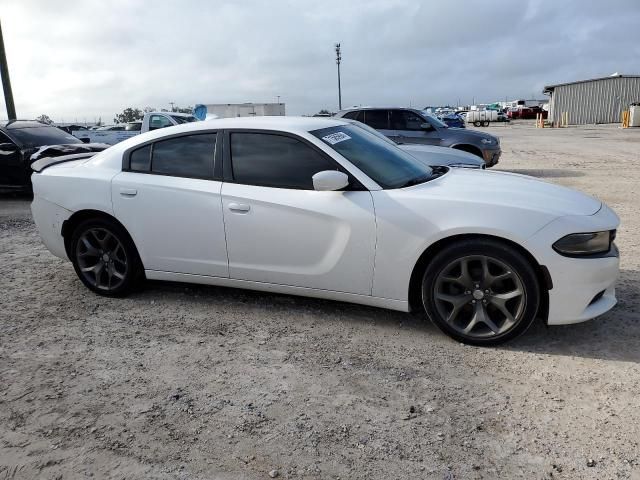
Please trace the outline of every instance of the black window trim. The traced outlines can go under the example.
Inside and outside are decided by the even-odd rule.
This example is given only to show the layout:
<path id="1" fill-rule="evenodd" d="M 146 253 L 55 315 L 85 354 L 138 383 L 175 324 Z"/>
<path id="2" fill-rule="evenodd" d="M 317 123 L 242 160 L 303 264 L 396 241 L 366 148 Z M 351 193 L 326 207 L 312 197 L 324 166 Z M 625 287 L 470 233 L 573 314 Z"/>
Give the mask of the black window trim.
<path id="1" fill-rule="evenodd" d="M 213 130 L 200 130 L 169 135 L 149 140 L 129 148 L 124 152 L 122 163 L 122 171 L 127 172 L 151 175 L 166 176 L 177 178 L 187 178 L 205 180 L 222 181 L 222 159 L 223 149 L 222 145 L 223 137 L 223 131 L 219 129 Z M 167 173 L 154 172 L 150 169 L 153 167 L 151 163 L 153 156 L 154 143 L 177 138 L 206 134 L 216 134 L 216 139 L 213 163 L 210 176 L 196 176 L 178 175 Z M 134 170 L 130 168 L 131 154 L 135 151 L 150 145 L 150 154 L 149 171 Z"/>
<path id="2" fill-rule="evenodd" d="M 271 188 L 306 191 L 314 191 L 308 189 L 267 185 L 257 185 L 238 182 L 233 178 L 233 172 L 231 156 L 231 134 L 236 133 L 254 133 L 288 137 L 299 141 L 311 148 L 337 170 L 349 176 L 349 185 L 341 191 L 367 191 L 368 189 L 354 176 L 339 163 L 329 155 L 316 145 L 307 139 L 293 133 L 276 130 L 235 128 L 237 129 L 226 129 L 224 130 L 222 171 L 223 182 L 263 188 Z"/>

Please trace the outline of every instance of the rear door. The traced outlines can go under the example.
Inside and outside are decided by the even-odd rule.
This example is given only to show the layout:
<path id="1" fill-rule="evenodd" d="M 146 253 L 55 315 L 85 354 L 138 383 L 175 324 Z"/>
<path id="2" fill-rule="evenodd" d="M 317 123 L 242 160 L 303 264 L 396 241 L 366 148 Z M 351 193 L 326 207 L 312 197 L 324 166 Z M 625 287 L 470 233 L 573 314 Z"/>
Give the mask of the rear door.
<path id="1" fill-rule="evenodd" d="M 375 248 L 375 219 L 371 194 L 352 179 L 351 189 L 343 191 L 314 191 L 311 176 L 322 170 L 344 170 L 332 159 L 305 139 L 292 135 L 274 132 L 233 130 L 225 134 L 224 183 L 222 187 L 222 197 L 228 252 L 230 278 L 367 295 L 371 294 Z"/>
<path id="2" fill-rule="evenodd" d="M 214 179 L 214 160 L 217 151 L 221 161 L 221 135 L 217 131 L 176 136 L 150 143 L 125 153 L 124 170 L 112 180 L 112 201 L 117 218 L 123 223 L 133 238 L 146 270 L 228 277 L 228 269 L 221 200 L 221 181 Z"/>

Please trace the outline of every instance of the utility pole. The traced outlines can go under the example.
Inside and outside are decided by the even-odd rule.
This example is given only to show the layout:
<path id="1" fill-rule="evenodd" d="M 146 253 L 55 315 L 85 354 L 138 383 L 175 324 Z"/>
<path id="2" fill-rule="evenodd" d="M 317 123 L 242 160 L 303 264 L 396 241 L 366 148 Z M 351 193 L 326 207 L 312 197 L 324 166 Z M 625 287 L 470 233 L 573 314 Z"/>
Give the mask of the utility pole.
<path id="1" fill-rule="evenodd" d="M 341 47 L 340 43 L 336 43 L 335 45 L 336 57 L 337 68 L 338 80 L 338 90 L 339 106 L 339 110 L 342 110 L 341 91 L 340 69 L 341 59 Z"/>
<path id="2" fill-rule="evenodd" d="M 14 120 L 17 118 L 15 108 L 9 75 L 9 70 L 5 50 L 1 26 L 0 24 L 0 74 L 2 81 L 3 88 L 8 120 Z"/>
<path id="3" fill-rule="evenodd" d="M 277 95 L 277 103 L 280 104 L 280 95 Z"/>
<path id="4" fill-rule="evenodd" d="M 171 106 L 171 112 L 174 112 L 174 103 L 176 102 L 169 102 Z"/>

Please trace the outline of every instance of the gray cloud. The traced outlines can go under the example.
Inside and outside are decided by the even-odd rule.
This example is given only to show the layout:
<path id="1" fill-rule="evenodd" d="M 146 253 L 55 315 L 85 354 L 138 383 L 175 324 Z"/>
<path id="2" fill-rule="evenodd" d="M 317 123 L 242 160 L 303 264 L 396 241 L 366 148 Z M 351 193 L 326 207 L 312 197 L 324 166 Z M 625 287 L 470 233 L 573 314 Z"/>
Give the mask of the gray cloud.
<path id="1" fill-rule="evenodd" d="M 89 0 L 85 1 L 5 0 L 1 18 L 19 116 L 32 118 L 44 112 L 58 120 L 92 120 L 99 115 L 106 121 L 127 106 L 167 107 L 170 100 L 179 104 L 274 101 L 279 94 L 290 114 L 310 114 L 322 108 L 337 109 L 336 74 L 333 43 L 340 40 L 343 48 L 343 105 L 428 105 L 522 97 L 540 96 L 544 84 L 608 75 L 615 72 L 640 74 L 640 5 L 637 0 L 497 1 L 463 0 L 437 1 L 396 0 L 334 1 L 168 1 L 146 2 Z"/>

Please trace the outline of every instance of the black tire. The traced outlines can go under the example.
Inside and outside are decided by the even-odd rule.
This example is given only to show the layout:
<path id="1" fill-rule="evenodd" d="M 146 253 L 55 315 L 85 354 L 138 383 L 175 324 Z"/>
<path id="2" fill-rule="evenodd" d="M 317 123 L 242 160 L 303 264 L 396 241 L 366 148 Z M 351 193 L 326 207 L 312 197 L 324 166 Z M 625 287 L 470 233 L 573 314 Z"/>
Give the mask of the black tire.
<path id="1" fill-rule="evenodd" d="M 425 269 L 422 281 L 422 301 L 426 314 L 437 327 L 455 340 L 471 345 L 490 346 L 506 342 L 525 332 L 535 320 L 541 297 L 539 284 L 533 267 L 527 258 L 516 249 L 503 242 L 491 239 L 469 239 L 450 244 L 438 253 Z"/>
<path id="2" fill-rule="evenodd" d="M 144 271 L 136 248 L 126 230 L 115 221 L 105 218 L 96 218 L 83 221 L 73 231 L 70 242 L 69 255 L 78 277 L 87 288 L 103 296 L 116 297 L 124 296 L 132 292 L 140 283 L 144 276 Z"/>
<path id="3" fill-rule="evenodd" d="M 479 127 L 481 126 L 481 122 L 479 121 L 474 121 L 473 124 L 475 127 Z"/>
<path id="4" fill-rule="evenodd" d="M 482 121 L 482 126 L 484 127 L 488 127 L 490 123 L 489 121 L 484 121 L 483 123 Z"/>

